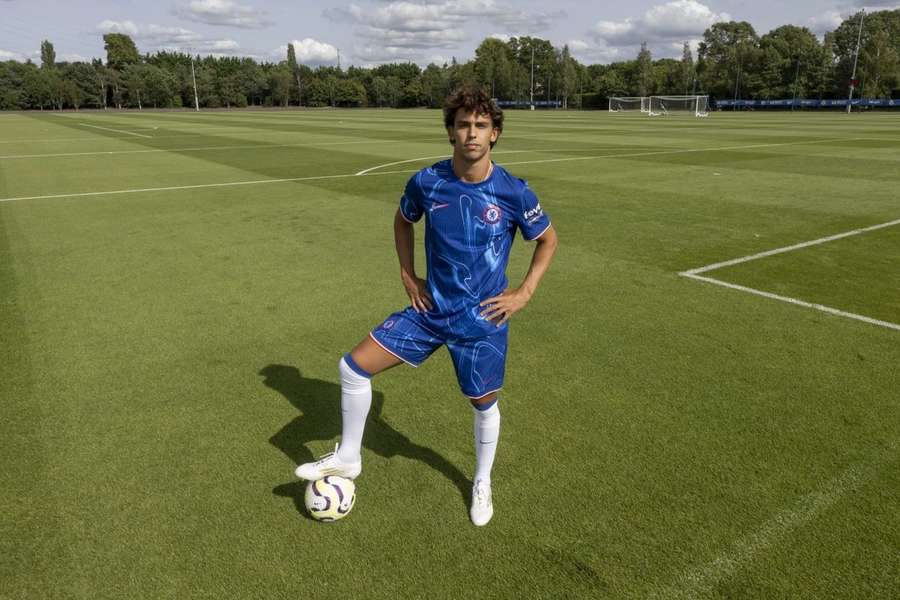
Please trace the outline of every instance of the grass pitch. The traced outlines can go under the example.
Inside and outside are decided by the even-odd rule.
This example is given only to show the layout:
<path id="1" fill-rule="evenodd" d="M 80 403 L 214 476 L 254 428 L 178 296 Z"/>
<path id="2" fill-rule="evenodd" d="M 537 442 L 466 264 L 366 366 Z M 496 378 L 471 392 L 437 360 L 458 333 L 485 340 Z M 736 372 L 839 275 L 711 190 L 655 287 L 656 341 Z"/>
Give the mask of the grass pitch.
<path id="1" fill-rule="evenodd" d="M 881 326 L 680 276 L 683 271 L 900 219 L 900 118 L 892 114 L 715 114 L 705 119 L 578 113 L 511 112 L 494 158 L 533 186 L 561 236 L 557 259 L 528 308 L 513 319 L 499 452 L 494 476 L 495 518 L 484 530 L 469 525 L 467 505 L 473 459 L 470 415 L 444 351 L 416 370 L 400 367 L 377 378 L 354 514 L 332 526 L 302 516 L 302 485 L 292 478 L 293 465 L 330 450 L 340 433 L 336 361 L 388 313 L 406 305 L 392 242 L 391 220 L 406 177 L 450 151 L 435 111 L 353 111 L 0 115 L 0 598 L 648 598 L 890 597 L 900 589 L 900 330 L 900 237 L 899 225 L 709 271 L 714 279 L 875 319 Z M 515 286 L 525 274 L 532 246 L 517 240 L 508 272 Z"/>

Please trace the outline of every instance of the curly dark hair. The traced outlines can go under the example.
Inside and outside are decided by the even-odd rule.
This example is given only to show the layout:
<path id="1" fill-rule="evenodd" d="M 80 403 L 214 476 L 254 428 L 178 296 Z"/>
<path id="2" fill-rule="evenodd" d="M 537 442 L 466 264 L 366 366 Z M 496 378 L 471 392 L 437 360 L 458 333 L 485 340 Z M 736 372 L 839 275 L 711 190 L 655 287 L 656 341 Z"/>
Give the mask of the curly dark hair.
<path id="1" fill-rule="evenodd" d="M 502 133 L 504 116 L 502 111 L 497 104 L 490 96 L 484 88 L 466 85 L 457 89 L 446 98 L 443 110 L 445 127 L 450 129 L 454 127 L 457 110 L 473 111 L 477 114 L 486 115 L 491 118 L 492 126 L 498 130 L 498 137 Z M 492 149 L 496 141 L 490 144 Z"/>

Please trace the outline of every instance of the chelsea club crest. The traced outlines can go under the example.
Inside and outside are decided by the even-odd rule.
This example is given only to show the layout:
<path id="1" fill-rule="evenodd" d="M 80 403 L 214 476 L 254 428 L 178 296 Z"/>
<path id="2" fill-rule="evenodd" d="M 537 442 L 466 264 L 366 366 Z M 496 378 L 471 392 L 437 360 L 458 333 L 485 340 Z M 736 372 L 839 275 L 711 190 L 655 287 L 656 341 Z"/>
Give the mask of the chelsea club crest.
<path id="1" fill-rule="evenodd" d="M 502 216 L 502 212 L 500 208 L 493 204 L 489 204 L 485 209 L 483 215 L 483 221 L 488 224 L 492 225 L 496 224 L 500 221 Z"/>

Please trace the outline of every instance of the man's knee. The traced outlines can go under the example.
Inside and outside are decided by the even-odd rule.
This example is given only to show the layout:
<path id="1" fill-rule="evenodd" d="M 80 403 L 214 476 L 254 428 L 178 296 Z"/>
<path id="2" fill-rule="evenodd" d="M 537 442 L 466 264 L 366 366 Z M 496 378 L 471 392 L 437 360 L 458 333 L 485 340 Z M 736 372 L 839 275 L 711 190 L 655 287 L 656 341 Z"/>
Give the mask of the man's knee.
<path id="1" fill-rule="evenodd" d="M 473 407 L 479 410 L 485 410 L 491 407 L 497 400 L 498 396 L 498 392 L 492 392 L 488 394 L 479 398 L 469 398 L 470 401 Z"/>

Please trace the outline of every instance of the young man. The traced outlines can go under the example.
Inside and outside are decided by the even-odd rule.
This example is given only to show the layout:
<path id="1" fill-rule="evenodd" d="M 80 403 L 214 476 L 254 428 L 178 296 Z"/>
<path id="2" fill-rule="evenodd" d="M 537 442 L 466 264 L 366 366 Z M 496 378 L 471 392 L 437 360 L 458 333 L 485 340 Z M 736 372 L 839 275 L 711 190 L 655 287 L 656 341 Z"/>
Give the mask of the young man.
<path id="1" fill-rule="evenodd" d="M 389 316 L 340 361 L 342 426 L 341 442 L 334 453 L 297 467 L 296 476 L 311 481 L 333 474 L 355 479 L 361 471 L 361 443 L 366 419 L 371 403 L 371 377 L 404 362 L 416 367 L 442 345 L 448 346 L 461 390 L 473 405 L 476 460 L 470 517 L 475 525 L 484 525 L 492 518 L 491 472 L 500 431 L 498 393 L 503 385 L 509 318 L 526 306 L 551 262 L 557 246 L 557 234 L 528 185 L 491 161 L 491 151 L 503 129 L 503 113 L 482 89 L 464 88 L 449 96 L 444 107 L 445 125 L 454 156 L 420 171 L 408 181 L 394 220 L 395 243 L 400 265 L 401 279 L 412 305 Z M 510 250 L 517 229 L 537 244 L 526 277 L 519 288 L 508 288 L 505 272 Z M 427 262 L 427 279 L 418 278 L 414 265 L 414 223 L 426 216 L 425 246 Z"/>

